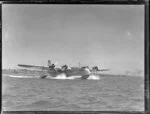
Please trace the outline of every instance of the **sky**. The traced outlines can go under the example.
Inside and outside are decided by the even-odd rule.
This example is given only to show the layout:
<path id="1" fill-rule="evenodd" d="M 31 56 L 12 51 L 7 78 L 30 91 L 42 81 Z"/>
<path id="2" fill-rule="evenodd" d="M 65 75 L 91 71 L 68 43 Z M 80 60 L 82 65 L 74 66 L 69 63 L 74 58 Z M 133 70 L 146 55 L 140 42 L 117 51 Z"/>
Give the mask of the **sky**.
<path id="1" fill-rule="evenodd" d="M 82 66 L 87 65 L 91 67 L 96 65 L 100 68 L 105 68 L 112 69 L 106 73 L 123 74 L 129 72 L 134 73 L 138 71 L 144 71 L 144 5 L 56 5 L 52 4 L 48 5 L 41 4 L 37 5 L 22 4 L 3 4 L 2 7 L 2 68 L 16 68 L 17 64 L 24 64 L 39 65 L 43 66 L 47 65 L 47 60 L 50 59 L 54 62 L 57 61 L 59 67 L 65 64 L 72 66 L 78 66 L 79 61 Z"/>

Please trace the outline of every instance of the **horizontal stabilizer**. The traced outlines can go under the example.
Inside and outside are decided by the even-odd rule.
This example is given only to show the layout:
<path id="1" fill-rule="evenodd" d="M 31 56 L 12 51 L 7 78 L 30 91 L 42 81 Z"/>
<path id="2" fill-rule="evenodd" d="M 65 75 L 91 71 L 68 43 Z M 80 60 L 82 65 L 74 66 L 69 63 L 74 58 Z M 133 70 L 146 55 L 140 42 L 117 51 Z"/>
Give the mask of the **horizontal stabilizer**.
<path id="1" fill-rule="evenodd" d="M 19 67 L 30 68 L 42 70 L 48 70 L 50 68 L 42 66 L 38 66 L 30 65 L 18 64 Z"/>

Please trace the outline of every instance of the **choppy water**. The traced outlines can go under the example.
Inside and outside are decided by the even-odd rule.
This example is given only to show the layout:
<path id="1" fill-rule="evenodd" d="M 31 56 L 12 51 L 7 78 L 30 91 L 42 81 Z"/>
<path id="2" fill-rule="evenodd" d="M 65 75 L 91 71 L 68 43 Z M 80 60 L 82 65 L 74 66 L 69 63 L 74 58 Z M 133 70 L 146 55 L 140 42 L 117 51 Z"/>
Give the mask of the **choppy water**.
<path id="1" fill-rule="evenodd" d="M 18 78 L 3 76 L 2 85 L 2 109 L 7 111 L 11 110 L 24 111 L 67 111 L 65 110 L 74 111 L 129 111 L 144 111 L 144 82 L 143 78 L 139 77 L 130 77 L 112 76 L 100 77 L 100 80 L 53 80 L 49 79 L 27 78 Z"/>

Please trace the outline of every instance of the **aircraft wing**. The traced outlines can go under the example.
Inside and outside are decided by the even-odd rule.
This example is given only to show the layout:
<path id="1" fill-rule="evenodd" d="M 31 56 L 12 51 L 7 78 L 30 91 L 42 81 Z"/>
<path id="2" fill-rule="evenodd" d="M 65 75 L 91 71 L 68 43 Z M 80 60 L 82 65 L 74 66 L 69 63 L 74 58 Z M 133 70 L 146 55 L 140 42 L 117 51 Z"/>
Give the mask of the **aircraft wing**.
<path id="1" fill-rule="evenodd" d="M 111 69 L 100 69 L 97 71 L 109 71 Z"/>
<path id="2" fill-rule="evenodd" d="M 50 68 L 42 66 L 38 66 L 30 65 L 18 64 L 19 67 L 29 68 L 41 70 L 48 70 Z"/>

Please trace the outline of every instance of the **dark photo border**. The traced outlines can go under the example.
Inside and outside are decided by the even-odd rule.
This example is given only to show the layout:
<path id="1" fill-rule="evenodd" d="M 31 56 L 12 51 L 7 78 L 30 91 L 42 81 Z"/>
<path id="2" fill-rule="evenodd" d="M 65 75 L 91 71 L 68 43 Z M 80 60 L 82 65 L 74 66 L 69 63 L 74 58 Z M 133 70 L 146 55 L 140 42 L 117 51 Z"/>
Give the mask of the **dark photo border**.
<path id="1" fill-rule="evenodd" d="M 144 22 L 144 28 L 145 28 L 144 32 L 145 42 L 144 40 L 145 46 L 145 54 L 144 52 L 145 60 L 145 67 L 144 84 L 145 84 L 144 88 L 145 106 L 145 110 L 143 111 L 2 111 L 1 109 L 1 113 L 4 114 L 68 114 L 72 113 L 77 114 L 114 114 L 150 114 L 150 86 L 149 67 L 149 29 L 149 0 L 3 0 L 5 1 L 0 1 L 0 37 L 1 35 L 0 41 L 0 45 L 1 53 L 2 55 L 2 28 L 2 5 L 5 4 L 63 4 L 61 5 L 66 4 L 72 5 L 73 4 L 83 5 L 89 4 L 94 5 L 98 4 L 98 5 L 102 4 L 102 5 L 106 4 L 106 5 L 110 4 L 111 5 L 144 5 Z M 1 81 L 1 93 L 2 93 L 2 76 L 0 77 Z M 2 105 L 2 100 L 1 101 L 1 107 Z M 2 62 L 2 58 L 1 59 L 1 63 L 3 63 Z M 2 65 L 3 64 L 1 64 L 1 69 L 2 67 Z M 1 94 L 1 98 L 2 98 L 2 94 Z M 2 74 L 2 71 L 1 72 Z"/>

